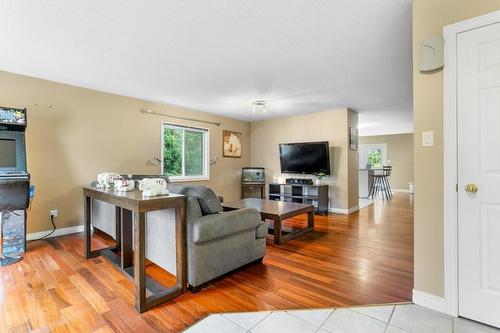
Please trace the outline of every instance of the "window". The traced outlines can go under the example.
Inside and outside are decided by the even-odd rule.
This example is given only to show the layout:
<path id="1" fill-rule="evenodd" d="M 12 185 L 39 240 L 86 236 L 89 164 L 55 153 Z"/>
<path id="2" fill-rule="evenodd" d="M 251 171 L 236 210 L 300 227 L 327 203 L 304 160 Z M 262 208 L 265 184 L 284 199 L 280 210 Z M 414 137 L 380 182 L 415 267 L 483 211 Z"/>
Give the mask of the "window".
<path id="1" fill-rule="evenodd" d="M 162 156 L 163 174 L 169 176 L 171 180 L 209 180 L 208 170 L 209 152 L 208 146 L 209 140 L 209 133 L 208 129 L 199 128 L 170 124 L 163 124 L 163 135 Z"/>
<path id="2" fill-rule="evenodd" d="M 366 168 L 367 164 L 371 164 L 371 168 L 380 168 L 384 165 L 387 165 L 387 144 L 371 144 L 369 145 L 360 145 L 358 149 L 359 159 L 358 158 L 359 164 L 359 168 L 362 169 Z"/>
<path id="3" fill-rule="evenodd" d="M 380 168 L 382 165 L 382 151 L 378 148 L 373 148 L 375 149 L 371 149 L 368 153 L 367 164 L 369 164 L 373 167 L 376 168 Z"/>

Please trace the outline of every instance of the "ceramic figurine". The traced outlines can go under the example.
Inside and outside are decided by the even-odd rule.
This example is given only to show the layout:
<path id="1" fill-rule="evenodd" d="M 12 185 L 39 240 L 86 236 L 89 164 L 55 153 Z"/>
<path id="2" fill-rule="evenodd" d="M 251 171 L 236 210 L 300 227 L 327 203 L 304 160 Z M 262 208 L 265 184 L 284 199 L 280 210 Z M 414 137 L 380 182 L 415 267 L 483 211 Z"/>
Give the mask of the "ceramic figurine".
<path id="1" fill-rule="evenodd" d="M 115 180 L 116 180 L 121 178 L 119 174 L 114 172 L 106 172 L 98 174 L 97 179 L 98 184 L 97 185 L 98 188 L 102 188 L 107 189 L 113 185 Z"/>
<path id="2" fill-rule="evenodd" d="M 114 186 L 115 190 L 122 192 L 126 191 L 130 191 L 134 189 L 135 187 L 135 181 L 132 179 L 121 178 L 114 181 Z"/>
<path id="3" fill-rule="evenodd" d="M 139 190 L 143 191 L 143 196 L 148 197 L 161 195 L 165 195 L 169 194 L 169 192 L 167 188 L 167 183 L 165 179 L 159 178 L 145 178 L 139 182 Z"/>

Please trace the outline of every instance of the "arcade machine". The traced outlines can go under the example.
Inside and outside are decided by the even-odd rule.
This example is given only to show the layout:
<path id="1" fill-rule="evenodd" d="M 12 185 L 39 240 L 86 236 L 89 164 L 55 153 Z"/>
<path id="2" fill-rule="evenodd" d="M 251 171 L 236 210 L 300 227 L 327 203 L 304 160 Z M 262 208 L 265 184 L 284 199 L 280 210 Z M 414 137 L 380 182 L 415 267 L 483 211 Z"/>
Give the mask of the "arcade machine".
<path id="1" fill-rule="evenodd" d="M 30 189 L 30 177 L 26 169 L 25 132 L 27 124 L 26 119 L 26 109 L 20 109 L 0 107 L 0 223 L 0 266 L 5 266 L 20 261 L 24 256 L 26 249 L 26 211 L 29 205 Z"/>

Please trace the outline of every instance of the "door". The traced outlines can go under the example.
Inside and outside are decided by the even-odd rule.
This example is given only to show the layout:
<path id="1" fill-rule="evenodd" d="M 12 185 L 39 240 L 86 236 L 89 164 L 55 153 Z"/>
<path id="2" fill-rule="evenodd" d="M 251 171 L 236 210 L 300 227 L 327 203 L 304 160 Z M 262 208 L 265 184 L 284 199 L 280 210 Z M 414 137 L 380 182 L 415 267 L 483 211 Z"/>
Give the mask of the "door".
<path id="1" fill-rule="evenodd" d="M 457 34 L 457 67 L 458 165 L 458 197 L 459 315 L 471 319 L 495 326 L 500 327 L 500 23 Z"/>

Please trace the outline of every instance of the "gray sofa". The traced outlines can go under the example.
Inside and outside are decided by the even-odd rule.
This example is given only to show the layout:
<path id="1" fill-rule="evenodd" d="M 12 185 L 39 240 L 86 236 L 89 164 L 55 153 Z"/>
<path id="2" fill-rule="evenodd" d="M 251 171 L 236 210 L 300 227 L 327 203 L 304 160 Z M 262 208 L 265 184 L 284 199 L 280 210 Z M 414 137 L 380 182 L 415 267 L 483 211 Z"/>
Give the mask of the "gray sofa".
<path id="1" fill-rule="evenodd" d="M 169 190 L 173 193 L 183 194 L 187 196 L 186 218 L 187 228 L 187 248 L 188 282 L 193 291 L 198 291 L 202 285 L 209 281 L 247 264 L 262 259 L 265 254 L 267 225 L 261 221 L 260 213 L 254 209 L 245 209 L 227 212 L 223 212 L 219 199 L 211 189 L 202 186 L 173 184 L 169 183 Z M 174 223 L 163 223 L 167 220 L 175 219 L 175 215 L 172 208 L 160 211 L 147 213 L 146 234 L 147 239 L 146 252 L 147 258 L 171 273 L 175 275 L 175 240 Z M 115 238 L 115 210 L 112 205 L 94 200 L 93 205 L 93 226 Z"/>
<path id="2" fill-rule="evenodd" d="M 198 287 L 211 280 L 247 264 L 262 259 L 265 254 L 267 225 L 261 221 L 260 213 L 254 209 L 243 209 L 235 211 L 223 212 L 219 199 L 211 189 L 201 186 L 169 184 L 169 190 L 174 193 L 187 195 L 186 219 L 187 225 L 188 283 L 197 291 Z"/>

